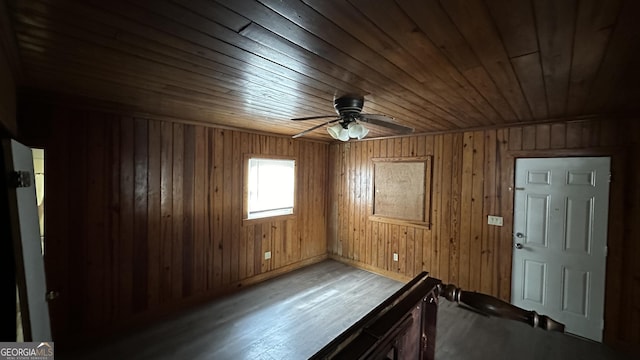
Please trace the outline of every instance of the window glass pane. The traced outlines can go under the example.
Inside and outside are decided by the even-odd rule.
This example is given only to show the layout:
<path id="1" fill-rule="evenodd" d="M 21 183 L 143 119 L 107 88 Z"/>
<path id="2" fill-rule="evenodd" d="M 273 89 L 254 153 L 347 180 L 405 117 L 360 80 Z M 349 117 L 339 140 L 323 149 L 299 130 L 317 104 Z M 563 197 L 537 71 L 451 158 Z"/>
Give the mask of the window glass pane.
<path id="1" fill-rule="evenodd" d="M 294 195 L 294 174 L 295 160 L 265 159 L 251 158 L 249 162 L 248 214 L 250 218 L 289 214 L 293 213 Z"/>

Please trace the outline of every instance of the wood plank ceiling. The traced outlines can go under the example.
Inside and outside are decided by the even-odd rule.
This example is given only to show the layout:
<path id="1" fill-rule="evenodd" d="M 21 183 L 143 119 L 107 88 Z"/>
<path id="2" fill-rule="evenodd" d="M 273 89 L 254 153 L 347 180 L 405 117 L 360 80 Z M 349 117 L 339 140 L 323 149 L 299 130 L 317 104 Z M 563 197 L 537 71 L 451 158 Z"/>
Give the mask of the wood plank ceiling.
<path id="1" fill-rule="evenodd" d="M 605 114 L 636 113 L 640 103 L 640 21 L 640 2 L 633 0 L 351 0 L 347 1 L 303 0 L 158 1 L 154 0 L 106 1 L 38 0 L 6 1 L 20 58 L 18 86 L 120 106 L 129 110 L 186 120 L 291 135 L 327 120 L 289 121 L 291 117 L 333 114 L 332 99 L 349 92 L 366 96 L 365 112 L 392 115 L 397 123 L 412 127 L 419 133 Z M 322 127 L 308 135 L 313 139 L 331 140 Z M 373 126 L 370 136 L 394 135 L 393 131 Z"/>

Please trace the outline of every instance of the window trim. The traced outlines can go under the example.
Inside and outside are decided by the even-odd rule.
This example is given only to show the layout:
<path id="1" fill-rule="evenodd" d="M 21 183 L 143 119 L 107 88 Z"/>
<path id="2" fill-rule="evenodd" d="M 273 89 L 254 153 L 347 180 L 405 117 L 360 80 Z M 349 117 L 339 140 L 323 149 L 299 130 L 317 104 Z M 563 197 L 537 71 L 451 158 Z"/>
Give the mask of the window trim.
<path id="1" fill-rule="evenodd" d="M 297 174 L 298 162 L 296 156 L 278 155 L 248 153 L 244 154 L 243 175 L 244 180 L 242 204 L 243 208 L 242 217 L 243 225 L 255 223 L 275 221 L 286 220 L 291 218 L 295 218 L 296 214 L 297 194 L 296 190 L 297 188 Z M 286 160 L 294 161 L 294 164 L 293 207 L 291 214 L 282 214 L 269 216 L 249 218 L 249 159 Z"/>

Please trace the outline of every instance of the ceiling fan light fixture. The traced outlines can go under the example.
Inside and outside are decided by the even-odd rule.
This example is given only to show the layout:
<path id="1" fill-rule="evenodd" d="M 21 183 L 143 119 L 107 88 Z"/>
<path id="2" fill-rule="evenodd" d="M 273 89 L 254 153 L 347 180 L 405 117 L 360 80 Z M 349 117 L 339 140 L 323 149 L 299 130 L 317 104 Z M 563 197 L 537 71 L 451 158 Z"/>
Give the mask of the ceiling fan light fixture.
<path id="1" fill-rule="evenodd" d="M 296 121 L 332 118 L 332 120 L 319 124 L 291 137 L 297 138 L 313 131 L 319 128 L 327 126 L 327 130 L 333 139 L 344 141 L 348 141 L 351 137 L 360 140 L 368 136 L 369 130 L 362 123 L 377 125 L 399 133 L 406 134 L 413 132 L 413 128 L 398 124 L 393 122 L 394 118 L 383 114 L 372 114 L 362 113 L 364 97 L 355 95 L 346 95 L 334 100 L 334 107 L 339 116 L 327 115 L 312 116 L 290 119 Z"/>
<path id="2" fill-rule="evenodd" d="M 350 138 L 356 138 L 359 140 L 363 139 L 368 133 L 370 131 L 360 123 L 353 122 L 348 125 L 348 134 Z"/>
<path id="3" fill-rule="evenodd" d="M 344 141 L 348 141 L 349 139 L 349 131 L 343 127 L 340 123 L 338 123 L 327 128 L 327 130 L 330 135 L 333 139 Z"/>

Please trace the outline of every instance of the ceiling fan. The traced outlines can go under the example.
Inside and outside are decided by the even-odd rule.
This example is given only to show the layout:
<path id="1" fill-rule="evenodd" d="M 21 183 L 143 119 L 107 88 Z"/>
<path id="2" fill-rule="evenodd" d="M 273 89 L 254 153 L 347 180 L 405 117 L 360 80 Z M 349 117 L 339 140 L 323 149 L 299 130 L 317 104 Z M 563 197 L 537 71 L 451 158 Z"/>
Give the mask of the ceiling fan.
<path id="1" fill-rule="evenodd" d="M 320 127 L 338 122 L 336 124 L 327 128 L 327 130 L 332 137 L 337 140 L 346 141 L 350 138 L 363 139 L 369 131 L 359 122 L 363 122 L 388 128 L 403 134 L 411 133 L 414 129 L 391 122 L 393 118 L 385 115 L 377 114 L 365 114 L 361 113 L 364 102 L 364 98 L 359 96 L 348 95 L 334 99 L 334 107 L 338 115 L 338 117 L 313 127 L 293 136 L 293 138 L 298 138 Z M 335 117 L 335 115 L 322 115 L 290 119 L 294 121 L 299 121 Z"/>

